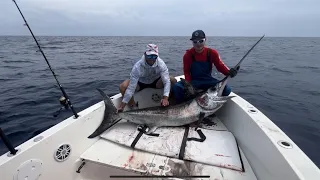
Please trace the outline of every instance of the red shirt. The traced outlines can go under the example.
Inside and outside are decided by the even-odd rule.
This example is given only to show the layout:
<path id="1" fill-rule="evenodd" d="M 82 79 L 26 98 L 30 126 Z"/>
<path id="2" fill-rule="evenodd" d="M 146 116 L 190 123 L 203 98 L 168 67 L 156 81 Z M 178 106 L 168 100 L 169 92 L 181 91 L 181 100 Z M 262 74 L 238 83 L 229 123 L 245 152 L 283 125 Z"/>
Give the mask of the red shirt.
<path id="1" fill-rule="evenodd" d="M 198 61 L 203 61 L 203 62 L 207 61 L 207 51 L 210 49 L 206 47 L 204 47 L 204 49 L 201 53 L 197 53 L 194 48 L 187 50 L 183 57 L 183 66 L 185 79 L 188 81 L 191 81 L 191 74 L 190 70 L 191 70 L 192 59 L 191 54 L 194 54 L 195 60 Z M 210 55 L 211 61 L 216 67 L 218 71 L 225 75 L 228 75 L 229 71 L 229 69 L 222 61 L 217 51 L 213 49 L 211 49 Z"/>

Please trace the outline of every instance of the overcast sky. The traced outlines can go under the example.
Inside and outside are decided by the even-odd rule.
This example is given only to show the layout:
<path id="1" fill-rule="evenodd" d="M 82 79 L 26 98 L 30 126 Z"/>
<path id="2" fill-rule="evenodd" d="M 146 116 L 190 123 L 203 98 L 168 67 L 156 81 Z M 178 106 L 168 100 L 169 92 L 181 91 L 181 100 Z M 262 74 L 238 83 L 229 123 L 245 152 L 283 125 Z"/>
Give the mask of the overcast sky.
<path id="1" fill-rule="evenodd" d="M 320 36 L 320 0 L 204 0 L 92 0 L 17 0 L 18 5 L 29 23 L 29 24 L 36 35 L 94 35 L 111 36 L 116 35 L 141 36 L 190 36 L 193 30 L 202 29 L 210 36 L 259 36 L 263 34 L 267 36 Z M 30 35 L 26 26 L 22 26 L 23 20 L 14 3 L 10 0 L 0 0 L 0 35 Z"/>

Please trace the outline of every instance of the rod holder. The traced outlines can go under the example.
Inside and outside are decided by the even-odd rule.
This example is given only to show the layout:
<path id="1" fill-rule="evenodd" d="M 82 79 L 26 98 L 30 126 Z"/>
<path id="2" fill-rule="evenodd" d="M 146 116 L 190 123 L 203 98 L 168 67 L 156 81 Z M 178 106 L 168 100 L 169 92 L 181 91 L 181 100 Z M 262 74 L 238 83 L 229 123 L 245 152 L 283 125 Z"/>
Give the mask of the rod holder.
<path id="1" fill-rule="evenodd" d="M 18 150 L 15 149 L 12 144 L 4 133 L 0 127 L 0 136 L 6 146 L 12 155 L 15 155 Z"/>

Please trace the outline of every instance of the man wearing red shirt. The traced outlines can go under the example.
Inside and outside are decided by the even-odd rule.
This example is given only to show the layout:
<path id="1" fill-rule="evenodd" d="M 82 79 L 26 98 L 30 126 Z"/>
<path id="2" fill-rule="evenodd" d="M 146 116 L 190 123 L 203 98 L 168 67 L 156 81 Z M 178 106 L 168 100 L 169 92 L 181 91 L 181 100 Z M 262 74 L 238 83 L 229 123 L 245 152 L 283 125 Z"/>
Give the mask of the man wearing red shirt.
<path id="1" fill-rule="evenodd" d="M 191 40 L 193 44 L 193 48 L 187 50 L 183 57 L 183 67 L 185 79 L 192 84 L 194 88 L 199 89 L 206 90 L 211 87 L 215 85 L 218 81 L 217 79 L 213 78 L 211 74 L 212 70 L 212 64 L 214 64 L 218 71 L 225 75 L 230 75 L 231 78 L 237 75 L 237 71 L 233 68 L 229 69 L 222 61 L 217 51 L 213 49 L 206 47 L 205 46 L 206 37 L 204 32 L 201 30 L 197 30 L 192 33 Z M 173 90 L 176 101 L 177 104 L 183 101 L 184 92 L 182 83 L 178 82 L 173 86 Z M 231 93 L 231 89 L 227 84 L 223 91 L 222 96 L 227 96 Z"/>

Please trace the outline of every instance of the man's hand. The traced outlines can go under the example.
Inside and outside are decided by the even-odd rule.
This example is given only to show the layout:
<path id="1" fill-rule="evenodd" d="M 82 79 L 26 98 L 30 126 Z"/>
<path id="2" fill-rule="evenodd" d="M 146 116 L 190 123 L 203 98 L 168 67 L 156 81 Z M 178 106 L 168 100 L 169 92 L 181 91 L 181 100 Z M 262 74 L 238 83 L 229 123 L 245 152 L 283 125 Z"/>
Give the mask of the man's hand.
<path id="1" fill-rule="evenodd" d="M 169 104 L 168 97 L 164 96 L 161 100 L 161 106 L 168 106 Z"/>
<path id="2" fill-rule="evenodd" d="M 126 106 L 127 104 L 123 102 L 121 102 L 121 103 L 117 110 L 119 111 L 117 112 L 122 112 Z"/>
<path id="3" fill-rule="evenodd" d="M 229 74 L 231 78 L 235 77 L 237 75 L 237 71 L 239 68 L 236 69 L 232 68 L 229 70 Z"/>

